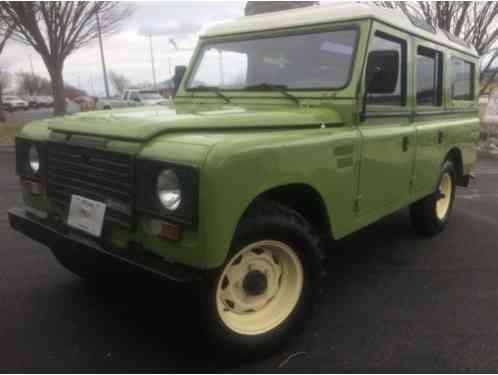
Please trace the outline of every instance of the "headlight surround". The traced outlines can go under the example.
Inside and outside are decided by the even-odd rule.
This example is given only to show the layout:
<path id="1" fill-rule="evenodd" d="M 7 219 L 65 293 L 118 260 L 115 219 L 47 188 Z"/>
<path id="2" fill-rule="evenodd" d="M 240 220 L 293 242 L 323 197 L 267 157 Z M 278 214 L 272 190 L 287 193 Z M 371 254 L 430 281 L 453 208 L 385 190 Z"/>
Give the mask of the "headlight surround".
<path id="1" fill-rule="evenodd" d="M 151 216 L 182 224 L 194 228 L 197 226 L 198 193 L 199 171 L 197 167 L 191 165 L 155 160 L 136 158 L 135 164 L 137 191 L 135 206 L 138 211 Z M 180 190 L 180 197 L 177 196 L 175 190 Z"/>
<path id="2" fill-rule="evenodd" d="M 28 155 L 28 162 L 30 170 L 35 174 L 39 173 L 40 167 L 40 155 L 36 146 L 34 144 L 30 146 L 30 147 Z"/>
<path id="3" fill-rule="evenodd" d="M 33 179 L 31 180 L 45 181 L 46 177 L 46 142 L 35 141 L 19 137 L 16 137 L 15 143 L 16 155 L 16 172 L 18 176 Z"/>
<path id="4" fill-rule="evenodd" d="M 160 202 L 165 209 L 169 211 L 176 211 L 180 206 L 182 202 L 182 193 L 180 183 L 177 175 L 172 169 L 167 169 L 160 172 L 157 178 L 157 196 Z"/>

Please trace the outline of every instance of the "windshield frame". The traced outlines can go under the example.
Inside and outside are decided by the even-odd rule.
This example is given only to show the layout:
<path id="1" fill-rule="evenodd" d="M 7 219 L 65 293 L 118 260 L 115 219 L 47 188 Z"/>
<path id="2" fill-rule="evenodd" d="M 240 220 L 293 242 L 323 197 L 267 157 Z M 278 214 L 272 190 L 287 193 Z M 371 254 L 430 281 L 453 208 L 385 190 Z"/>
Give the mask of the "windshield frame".
<path id="1" fill-rule="evenodd" d="M 189 86 L 193 77 L 197 71 L 203 56 L 203 50 L 206 45 L 212 45 L 218 43 L 226 43 L 252 40 L 269 39 L 283 37 L 287 36 L 315 34 L 338 31 L 349 30 L 356 31 L 351 62 L 345 84 L 339 87 L 320 87 L 302 88 L 286 87 L 286 91 L 306 92 L 339 91 L 350 86 L 358 53 L 360 41 L 361 31 L 360 25 L 356 23 L 349 23 L 345 25 L 336 25 L 328 24 L 324 26 L 316 25 L 312 26 L 312 29 L 300 30 L 267 30 L 246 34 L 234 34 L 223 36 L 219 36 L 212 38 L 201 39 L 195 56 L 183 85 L 183 89 L 190 94 L 197 92 L 210 92 L 206 89 L 198 89 Z M 249 90 L 245 88 L 224 88 L 216 86 L 220 91 L 235 92 L 248 92 L 267 91 L 265 90 Z"/>

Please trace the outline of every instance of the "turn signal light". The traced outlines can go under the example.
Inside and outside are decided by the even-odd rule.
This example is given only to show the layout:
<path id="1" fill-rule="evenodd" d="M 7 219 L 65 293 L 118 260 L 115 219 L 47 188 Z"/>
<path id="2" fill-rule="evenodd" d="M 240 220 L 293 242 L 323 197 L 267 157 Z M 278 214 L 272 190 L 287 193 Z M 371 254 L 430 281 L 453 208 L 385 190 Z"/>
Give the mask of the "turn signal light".
<path id="1" fill-rule="evenodd" d="M 144 228 L 147 234 L 160 237 L 165 239 L 178 241 L 182 239 L 182 227 L 179 225 L 155 219 L 149 219 L 144 222 Z"/>
<path id="2" fill-rule="evenodd" d="M 39 195 L 43 193 L 44 191 L 44 187 L 41 183 L 25 179 L 24 178 L 21 182 L 22 184 L 28 192 L 34 195 Z"/>
<path id="3" fill-rule="evenodd" d="M 161 222 L 161 230 L 159 236 L 166 239 L 178 241 L 181 240 L 182 236 L 182 231 L 180 226 L 179 225 L 165 222 Z"/>

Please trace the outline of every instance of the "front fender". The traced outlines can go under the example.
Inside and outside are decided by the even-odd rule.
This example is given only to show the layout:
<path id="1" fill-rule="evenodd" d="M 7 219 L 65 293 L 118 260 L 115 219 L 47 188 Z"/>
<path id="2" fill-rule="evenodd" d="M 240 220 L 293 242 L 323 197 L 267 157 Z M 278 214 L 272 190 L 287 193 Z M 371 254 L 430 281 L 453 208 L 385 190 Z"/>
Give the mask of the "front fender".
<path id="1" fill-rule="evenodd" d="M 255 136 L 248 134 L 242 138 L 216 145 L 207 156 L 204 166 L 201 171 L 200 214 L 199 220 L 202 226 L 206 268 L 213 268 L 222 264 L 229 250 L 237 226 L 243 214 L 253 201 L 263 193 L 278 187 L 293 184 L 306 184 L 317 191 L 325 203 L 331 225 L 339 234 L 352 224 L 352 214 L 356 160 L 356 152 L 359 147 L 355 131 L 350 128 L 338 129 L 319 129 L 272 132 Z M 346 144 L 350 163 L 338 164 L 337 149 Z"/>

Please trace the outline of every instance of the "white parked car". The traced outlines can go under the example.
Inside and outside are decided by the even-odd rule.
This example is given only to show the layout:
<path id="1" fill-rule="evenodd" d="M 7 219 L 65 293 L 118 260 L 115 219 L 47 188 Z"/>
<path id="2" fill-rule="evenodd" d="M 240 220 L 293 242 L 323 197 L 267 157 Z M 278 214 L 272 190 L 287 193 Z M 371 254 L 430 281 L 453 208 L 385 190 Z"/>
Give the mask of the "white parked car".
<path id="1" fill-rule="evenodd" d="M 16 96 L 11 95 L 7 95 L 2 97 L 2 101 L 4 106 L 4 109 L 10 112 L 12 112 L 16 110 L 28 110 L 29 106 L 28 102 Z"/>
<path id="2" fill-rule="evenodd" d="M 102 99 L 98 101 L 97 108 L 100 109 L 107 109 L 128 107 L 139 106 L 160 105 L 165 104 L 169 104 L 169 100 L 160 95 L 157 91 L 153 90 L 137 89 L 126 89 L 121 98 L 117 99 Z"/>

